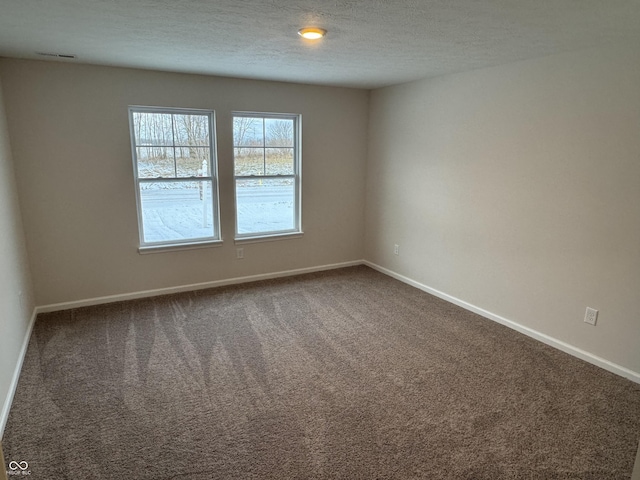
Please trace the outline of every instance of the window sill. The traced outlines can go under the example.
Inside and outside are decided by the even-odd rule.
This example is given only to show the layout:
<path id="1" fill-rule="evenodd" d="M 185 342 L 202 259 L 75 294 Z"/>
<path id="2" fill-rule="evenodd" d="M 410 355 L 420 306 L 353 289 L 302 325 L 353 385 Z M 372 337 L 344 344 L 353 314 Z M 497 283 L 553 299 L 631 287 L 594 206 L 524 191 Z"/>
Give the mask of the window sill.
<path id="1" fill-rule="evenodd" d="M 304 235 L 302 231 L 296 231 L 298 232 L 286 233 L 282 233 L 270 235 L 265 235 L 246 237 L 235 238 L 233 242 L 237 245 L 242 244 L 258 243 L 298 238 L 300 238 Z"/>
<path id="2" fill-rule="evenodd" d="M 141 246 L 137 249 L 139 254 L 148 254 L 161 253 L 185 250 L 201 249 L 203 248 L 218 247 L 222 246 L 223 242 L 222 240 L 215 240 L 213 241 L 208 241 L 202 242 L 170 244 L 147 246 Z"/>

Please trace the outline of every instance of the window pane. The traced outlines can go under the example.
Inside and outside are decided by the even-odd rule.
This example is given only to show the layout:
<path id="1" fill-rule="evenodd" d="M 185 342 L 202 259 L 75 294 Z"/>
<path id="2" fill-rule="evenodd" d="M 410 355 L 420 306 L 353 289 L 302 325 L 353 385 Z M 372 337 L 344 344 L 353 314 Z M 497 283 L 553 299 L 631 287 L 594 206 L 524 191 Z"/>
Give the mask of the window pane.
<path id="1" fill-rule="evenodd" d="M 187 115 L 177 114 L 173 116 L 175 132 L 175 141 L 176 145 L 201 146 L 205 146 L 209 145 L 209 119 L 207 115 Z"/>
<path id="2" fill-rule="evenodd" d="M 294 152 L 293 148 L 267 148 L 265 153 L 266 161 L 266 175 L 294 175 Z"/>
<path id="3" fill-rule="evenodd" d="M 264 175 L 264 149 L 260 148 L 235 148 L 234 150 L 235 176 Z"/>
<path id="4" fill-rule="evenodd" d="M 242 117 L 234 117 L 233 133 L 234 137 L 234 146 L 264 146 L 264 134 L 263 127 L 264 123 L 262 118 Z"/>
<path id="5" fill-rule="evenodd" d="M 212 172 L 209 172 L 209 147 L 180 147 L 176 149 L 176 155 L 177 177 L 204 176 L 210 176 Z"/>
<path id="6" fill-rule="evenodd" d="M 156 178 L 161 177 L 166 178 L 170 178 L 175 176 L 173 152 L 174 149 L 170 147 L 136 147 L 138 174 L 138 178 Z"/>
<path id="7" fill-rule="evenodd" d="M 294 119 L 265 119 L 266 146 L 279 147 L 294 147 Z"/>
<path id="8" fill-rule="evenodd" d="M 140 183 L 141 214 L 144 234 L 144 242 L 180 241 L 214 236 L 212 201 L 212 181 L 200 181 L 196 182 L 176 182 Z"/>
<path id="9" fill-rule="evenodd" d="M 173 134 L 171 114 L 140 112 L 134 112 L 133 115 L 135 142 L 137 146 L 155 146 L 160 145 L 169 146 L 173 146 Z"/>
<path id="10" fill-rule="evenodd" d="M 273 233 L 295 230 L 295 192 L 293 179 L 236 179 L 236 188 L 237 228 L 238 234 L 265 233 Z"/>

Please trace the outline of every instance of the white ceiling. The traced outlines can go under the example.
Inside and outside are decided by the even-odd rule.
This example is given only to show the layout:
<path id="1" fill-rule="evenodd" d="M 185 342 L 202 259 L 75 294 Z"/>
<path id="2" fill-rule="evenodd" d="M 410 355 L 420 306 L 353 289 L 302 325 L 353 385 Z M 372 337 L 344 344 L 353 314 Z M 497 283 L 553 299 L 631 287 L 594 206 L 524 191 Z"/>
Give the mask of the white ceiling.
<path id="1" fill-rule="evenodd" d="M 75 62 L 330 85 L 372 88 L 405 82 L 421 78 L 500 64 L 611 43 L 640 43 L 640 0 L 0 0 L 0 56 L 38 58 L 34 52 L 49 52 L 78 55 Z M 319 26 L 328 30 L 328 36 L 316 44 L 302 40 L 296 33 L 302 26 Z"/>

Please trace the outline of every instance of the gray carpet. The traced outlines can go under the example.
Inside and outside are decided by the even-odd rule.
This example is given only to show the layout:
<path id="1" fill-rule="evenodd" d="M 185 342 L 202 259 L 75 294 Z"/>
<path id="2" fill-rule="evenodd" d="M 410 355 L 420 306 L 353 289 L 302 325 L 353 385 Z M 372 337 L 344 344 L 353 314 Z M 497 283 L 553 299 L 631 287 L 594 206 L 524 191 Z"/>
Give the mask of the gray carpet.
<path id="1" fill-rule="evenodd" d="M 421 479 L 629 479 L 640 434 L 640 386 L 362 266 L 309 275 L 39 315 L 37 319 L 3 441 L 6 461 L 28 461 L 32 479 Z"/>

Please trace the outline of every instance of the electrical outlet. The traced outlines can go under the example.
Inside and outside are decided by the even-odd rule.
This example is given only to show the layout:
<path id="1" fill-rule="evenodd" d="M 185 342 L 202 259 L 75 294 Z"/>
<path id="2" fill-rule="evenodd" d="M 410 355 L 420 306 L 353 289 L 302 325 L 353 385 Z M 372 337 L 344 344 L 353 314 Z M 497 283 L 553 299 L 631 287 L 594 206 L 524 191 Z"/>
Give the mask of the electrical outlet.
<path id="1" fill-rule="evenodd" d="M 239 259 L 243 259 L 244 257 L 244 249 L 242 248 L 237 248 L 236 251 L 236 258 Z"/>
<path id="2" fill-rule="evenodd" d="M 584 322 L 595 326 L 597 321 L 598 312 L 599 311 L 592 308 L 588 307 L 587 306 L 584 321 Z"/>
<path id="3" fill-rule="evenodd" d="M 396 244 L 394 246 L 393 252 L 395 255 L 399 255 L 399 246 L 400 245 Z"/>

